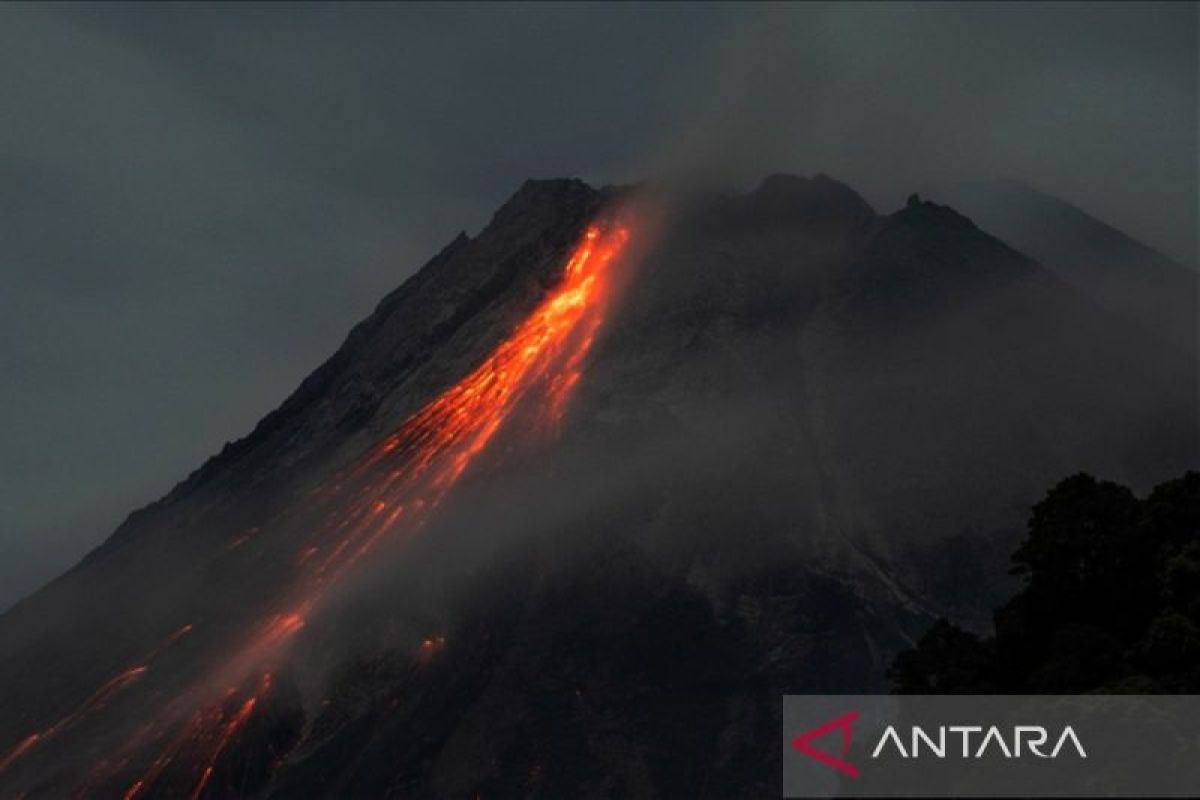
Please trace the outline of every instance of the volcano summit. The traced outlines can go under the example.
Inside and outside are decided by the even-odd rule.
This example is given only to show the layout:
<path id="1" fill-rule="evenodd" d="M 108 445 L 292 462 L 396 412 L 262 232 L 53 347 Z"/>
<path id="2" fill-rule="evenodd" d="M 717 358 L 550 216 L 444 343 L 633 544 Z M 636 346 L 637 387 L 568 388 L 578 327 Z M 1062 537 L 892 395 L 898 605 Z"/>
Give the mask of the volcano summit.
<path id="1" fill-rule="evenodd" d="M 343 345 L 245 438 L 229 444 L 158 502 L 136 512 L 83 562 L 0 616 L 0 795 L 36 797 L 406 796 L 764 796 L 777 792 L 779 697 L 787 692 L 877 689 L 889 659 L 943 613 L 979 621 L 1008 585 L 1001 557 L 1020 535 L 1024 511 L 1053 478 L 1086 469 L 1142 488 L 1198 463 L 1196 342 L 1177 335 L 1196 319 L 1194 304 L 1172 304 L 1173 320 L 1143 320 L 1144 304 L 1106 305 L 1140 274 L 1107 261 L 1093 293 L 1080 259 L 1034 261 L 947 206 L 913 197 L 903 209 L 881 216 L 851 188 L 827 176 L 773 175 L 750 193 L 696 196 L 663 208 L 644 190 L 590 187 L 577 180 L 528 181 L 475 237 L 460 234 L 353 329 Z M 1195 287 L 1195 273 L 1155 255 L 1156 268 Z M 1048 254 L 1057 231 L 1049 223 L 1037 233 Z M 1072 216 L 1071 242 L 1094 229 Z"/>

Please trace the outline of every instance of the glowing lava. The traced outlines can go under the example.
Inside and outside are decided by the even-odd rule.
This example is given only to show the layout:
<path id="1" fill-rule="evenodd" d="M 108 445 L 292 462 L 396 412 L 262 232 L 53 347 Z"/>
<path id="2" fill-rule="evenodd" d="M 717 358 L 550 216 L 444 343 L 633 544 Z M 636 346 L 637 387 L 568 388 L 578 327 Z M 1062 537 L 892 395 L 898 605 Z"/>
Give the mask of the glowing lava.
<path id="1" fill-rule="evenodd" d="M 123 794 L 129 800 L 150 790 L 168 767 L 186 757 L 192 766 L 193 799 L 216 788 L 210 785 L 219 760 L 256 710 L 261 708 L 272 684 L 269 669 L 279 661 L 331 586 L 390 533 L 413 534 L 486 449 L 523 401 L 532 395 L 544 426 L 557 426 L 581 377 L 583 365 L 606 315 L 613 288 L 610 268 L 628 243 L 629 231 L 619 224 L 590 226 L 564 267 L 560 281 L 534 309 L 475 369 L 411 416 L 352 467 L 337 474 L 288 513 L 296 519 L 325 519 L 290 561 L 297 572 L 293 584 L 269 617 L 255 626 L 244 645 L 233 650 L 218 670 L 201 681 L 190 702 L 197 711 L 182 713 L 177 702 L 165 720 L 147 725 L 155 741 L 169 741 Z M 427 660 L 444 646 L 445 638 L 438 636 L 421 642 L 418 659 Z M 226 546 L 226 551 L 242 547 L 251 537 L 245 534 Z M 212 686 L 250 687 L 244 691 L 232 688 L 215 698 Z M 33 747 L 36 740 L 19 744 L 17 749 Z M 140 740 L 128 748 L 145 748 Z"/>
<path id="2" fill-rule="evenodd" d="M 258 692 L 244 701 L 237 710 L 229 719 L 222 722 L 216 741 L 201 773 L 201 777 L 191 795 L 192 800 L 199 798 L 211 779 L 218 758 L 227 747 L 234 736 L 245 724 L 250 717 L 259 701 L 259 696 L 269 691 L 271 682 L 271 673 L 264 673 Z"/>
<path id="3" fill-rule="evenodd" d="M 578 381 L 583 361 L 603 319 L 610 290 L 609 267 L 629 239 L 624 227 L 608 229 L 592 226 L 567 262 L 560 283 L 481 365 L 412 416 L 370 453 L 348 477 L 349 484 L 365 478 L 348 510 L 341 504 L 343 534 L 316 564 L 317 575 L 347 568 L 360 558 L 404 516 L 416 525 L 434 508 L 493 439 L 519 402 L 535 387 L 545 390 L 552 424 L 561 417 L 570 392 Z"/>
<path id="4" fill-rule="evenodd" d="M 144 663 L 125 670 L 113 677 L 90 695 L 73 711 L 46 729 L 26 736 L 16 746 L 0 759 L 0 774 L 27 754 L 36 746 L 42 745 L 75 727 L 80 721 L 105 709 L 113 699 L 142 678 L 149 669 L 149 665 L 162 653 L 191 631 L 193 626 L 188 624 L 175 631 L 146 655 Z"/>
<path id="5" fill-rule="evenodd" d="M 524 320 L 476 368 L 415 413 L 350 468 L 338 473 L 285 513 L 296 520 L 325 519 L 289 561 L 296 573 L 290 587 L 261 622 L 248 625 L 249 636 L 212 671 L 170 702 L 156 705 L 150 719 L 120 745 L 119 753 L 100 760 L 81 791 L 107 783 L 130 763 L 141 763 L 145 771 L 122 792 L 130 800 L 151 791 L 169 767 L 191 779 L 191 798 L 219 789 L 211 784 L 220 760 L 272 690 L 272 667 L 279 662 L 329 589 L 391 532 L 413 535 L 488 446 L 523 401 L 530 396 L 541 415 L 538 426 L 559 425 L 614 293 L 610 267 L 626 246 L 630 233 L 621 225 L 591 225 L 563 268 L 561 279 Z M 181 627 L 149 653 L 141 664 L 118 674 L 93 693 L 77 709 L 46 730 L 27 735 L 0 759 L 0 773 L 87 717 L 100 711 L 145 675 L 152 661 L 193 629 L 191 624 Z M 417 659 L 427 661 L 443 648 L 446 638 L 437 635 L 421 642 Z M 238 550 L 259 537 L 259 528 L 251 528 L 225 546 L 223 552 Z M 154 743 L 159 753 L 152 760 L 142 754 Z"/>

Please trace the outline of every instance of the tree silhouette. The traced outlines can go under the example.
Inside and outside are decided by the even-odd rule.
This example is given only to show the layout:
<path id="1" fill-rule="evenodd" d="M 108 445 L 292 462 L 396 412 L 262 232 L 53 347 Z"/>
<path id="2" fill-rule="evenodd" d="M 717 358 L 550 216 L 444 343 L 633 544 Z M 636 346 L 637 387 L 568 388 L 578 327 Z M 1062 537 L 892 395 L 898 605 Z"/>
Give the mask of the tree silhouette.
<path id="1" fill-rule="evenodd" d="M 1200 688 L 1200 473 L 1191 472 L 1157 487 L 1144 500 L 1125 487 L 1081 473 L 1059 482 L 1032 510 L 1027 537 L 1012 556 L 1013 572 L 1026 578 L 1022 590 L 994 612 L 994 635 L 982 638 L 942 618 L 924 635 L 915 648 L 899 653 L 889 674 L 897 692 L 974 692 L 1179 691 Z"/>

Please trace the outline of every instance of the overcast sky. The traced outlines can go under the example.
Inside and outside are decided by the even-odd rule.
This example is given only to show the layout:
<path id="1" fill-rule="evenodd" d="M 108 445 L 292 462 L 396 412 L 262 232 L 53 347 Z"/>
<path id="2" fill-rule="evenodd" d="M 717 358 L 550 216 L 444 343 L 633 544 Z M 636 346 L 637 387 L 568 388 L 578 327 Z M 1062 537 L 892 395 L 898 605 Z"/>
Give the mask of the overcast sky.
<path id="1" fill-rule="evenodd" d="M 462 228 L 473 233 L 525 178 L 574 175 L 596 182 L 630 180 L 672 169 L 704 169 L 745 186 L 770 171 L 827 172 L 852 184 L 884 212 L 921 185 L 970 178 L 1017 177 L 1069 200 L 1181 261 L 1195 263 L 1196 185 L 1197 5 L 969 5 L 870 6 L 570 5 L 488 6 L 0 5 L 0 419 L 0 608 L 76 561 L 134 508 L 161 495 L 226 441 L 243 435 L 339 344 L 351 325 Z"/>

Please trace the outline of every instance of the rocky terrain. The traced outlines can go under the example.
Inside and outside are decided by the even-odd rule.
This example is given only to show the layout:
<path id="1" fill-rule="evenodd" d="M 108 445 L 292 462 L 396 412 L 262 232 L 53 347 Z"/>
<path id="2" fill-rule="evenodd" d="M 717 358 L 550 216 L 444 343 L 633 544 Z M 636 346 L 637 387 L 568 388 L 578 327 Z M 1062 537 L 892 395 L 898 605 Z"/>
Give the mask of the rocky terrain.
<path id="1" fill-rule="evenodd" d="M 229 444 L 159 502 L 139 511 L 75 568 L 0 617 L 0 754 L 0 796 L 120 795 L 490 797 L 756 797 L 777 795 L 780 694 L 883 688 L 885 666 L 941 613 L 986 626 L 986 612 L 1008 589 L 1005 558 L 1039 492 L 1059 476 L 1083 469 L 1141 489 L 1198 464 L 1197 346 L 1114 305 L 1107 265 L 1091 277 L 1083 260 L 1053 270 L 1029 247 L 1014 248 L 954 209 L 913 196 L 903 209 L 884 215 L 834 178 L 774 175 L 748 193 L 688 199 L 641 222 L 636 189 L 594 189 L 577 180 L 528 181 L 474 238 L 461 234 L 355 327 L 339 350 L 245 438 Z M 327 522 L 290 511 L 478 365 L 552 290 L 589 223 L 618 213 L 633 217 L 625 283 L 588 354 L 559 430 L 537 436 L 538 419 L 515 413 L 421 529 L 379 547 L 303 627 L 242 723 L 234 706 L 216 712 L 229 736 L 200 740 L 211 759 L 184 747 L 158 769 L 170 731 L 117 757 L 121 740 L 136 741 L 150 712 L 179 698 L 289 583 L 295 540 Z M 1116 264 L 1127 256 L 1101 239 L 1094 244 Z M 147 670 L 102 690 L 125 671 L 144 663 Z"/>

